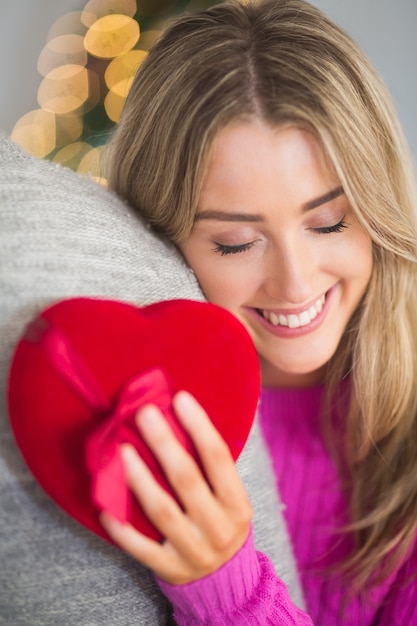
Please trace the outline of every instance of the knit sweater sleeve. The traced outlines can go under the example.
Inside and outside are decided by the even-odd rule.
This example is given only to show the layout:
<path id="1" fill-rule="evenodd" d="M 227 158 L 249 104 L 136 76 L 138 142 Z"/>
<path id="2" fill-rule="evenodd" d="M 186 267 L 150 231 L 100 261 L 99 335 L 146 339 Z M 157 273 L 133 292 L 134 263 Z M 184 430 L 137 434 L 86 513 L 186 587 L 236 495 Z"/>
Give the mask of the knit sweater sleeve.
<path id="1" fill-rule="evenodd" d="M 162 591 L 173 605 L 176 622 L 179 626 L 203 625 L 218 626 L 312 626 L 312 620 L 291 601 L 285 584 L 276 576 L 274 568 L 268 557 L 255 549 L 252 530 L 246 542 L 239 552 L 221 568 L 209 576 L 185 585 L 175 586 L 160 580 L 157 581 Z"/>

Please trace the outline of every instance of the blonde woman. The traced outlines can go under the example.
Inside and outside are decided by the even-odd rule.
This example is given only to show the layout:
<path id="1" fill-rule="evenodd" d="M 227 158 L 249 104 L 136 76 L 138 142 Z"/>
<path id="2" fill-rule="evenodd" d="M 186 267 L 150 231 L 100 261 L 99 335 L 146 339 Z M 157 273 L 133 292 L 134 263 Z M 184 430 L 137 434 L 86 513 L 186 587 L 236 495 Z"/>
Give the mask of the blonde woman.
<path id="1" fill-rule="evenodd" d="M 183 509 L 158 488 L 132 449 L 123 450 L 131 487 L 156 526 L 167 539 L 158 545 L 103 514 L 103 524 L 117 543 L 156 573 L 161 588 L 174 605 L 177 624 L 316 624 L 320 626 L 391 626 L 417 623 L 417 449 L 417 195 L 411 159 L 395 113 L 382 82 L 350 38 L 317 9 L 302 0 L 252 0 L 225 4 L 177 19 L 161 37 L 138 72 L 113 142 L 110 183 L 158 231 L 176 243 L 198 278 L 207 299 L 233 312 L 249 331 L 259 354 L 263 386 L 258 416 L 271 457 L 306 600 L 306 613 L 295 607 L 266 555 L 255 552 L 251 528 L 251 507 L 225 446 L 196 402 L 184 392 L 177 395 L 174 406 L 201 455 L 210 487 L 159 417 L 155 406 L 140 412 L 138 425 L 160 460 L 183 505 Z"/>

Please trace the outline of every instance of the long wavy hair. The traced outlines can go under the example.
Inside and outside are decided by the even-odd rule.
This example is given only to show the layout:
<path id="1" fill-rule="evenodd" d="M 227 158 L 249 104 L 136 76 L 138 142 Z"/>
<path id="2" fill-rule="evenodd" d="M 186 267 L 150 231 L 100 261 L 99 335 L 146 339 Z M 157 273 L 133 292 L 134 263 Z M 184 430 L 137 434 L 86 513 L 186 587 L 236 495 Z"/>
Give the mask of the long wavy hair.
<path id="1" fill-rule="evenodd" d="M 189 237 L 212 145 L 217 132 L 232 122 L 257 117 L 276 127 L 289 123 L 309 127 L 319 138 L 358 219 L 373 241 L 373 271 L 365 297 L 350 321 L 336 353 L 329 364 L 327 382 L 331 391 L 348 371 L 352 382 L 351 402 L 346 420 L 346 446 L 339 460 L 349 486 L 351 525 L 356 547 L 345 567 L 358 586 L 385 578 L 400 563 L 412 545 L 417 529 L 417 192 L 411 156 L 385 86 L 370 64 L 348 35 L 313 6 L 301 0 L 240 1 L 223 4 L 177 18 L 158 40 L 137 74 L 112 143 L 109 182 L 156 229 L 179 245 Z"/>

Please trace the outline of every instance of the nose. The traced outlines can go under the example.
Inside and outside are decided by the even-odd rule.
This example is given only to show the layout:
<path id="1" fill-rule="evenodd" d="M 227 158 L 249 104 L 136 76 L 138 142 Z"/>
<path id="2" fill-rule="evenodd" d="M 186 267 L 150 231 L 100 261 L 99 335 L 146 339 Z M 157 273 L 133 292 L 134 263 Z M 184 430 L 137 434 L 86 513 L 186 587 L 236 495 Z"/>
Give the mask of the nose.
<path id="1" fill-rule="evenodd" d="M 301 242 L 288 241 L 276 247 L 268 257 L 263 288 L 269 298 L 275 300 L 281 304 L 298 306 L 309 301 L 315 294 L 314 280 L 318 271 L 313 252 Z"/>

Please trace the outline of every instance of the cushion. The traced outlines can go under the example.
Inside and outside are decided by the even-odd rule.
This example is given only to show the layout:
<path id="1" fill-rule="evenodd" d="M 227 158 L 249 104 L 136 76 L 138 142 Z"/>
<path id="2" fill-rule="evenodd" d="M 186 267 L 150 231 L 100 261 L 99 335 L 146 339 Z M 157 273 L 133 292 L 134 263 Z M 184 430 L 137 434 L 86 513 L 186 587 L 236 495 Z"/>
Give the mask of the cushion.
<path id="1" fill-rule="evenodd" d="M 160 592 L 150 572 L 121 551 L 90 532 L 59 509 L 35 481 L 22 458 L 13 438 L 6 409 L 6 383 L 12 353 L 28 322 L 43 309 L 62 299 L 82 296 L 116 299 L 139 305 L 180 298 L 204 300 L 194 275 L 175 248 L 157 236 L 111 191 L 61 166 L 29 156 L 5 136 L 0 136 L 0 520 L 0 623 L 33 626 L 95 624 L 167 624 L 171 612 L 168 603 Z M 279 573 L 287 583 L 295 602 L 302 602 L 288 538 L 276 496 L 271 467 L 256 425 L 237 465 L 250 495 L 255 513 L 255 539 L 257 546 L 272 558 Z"/>

